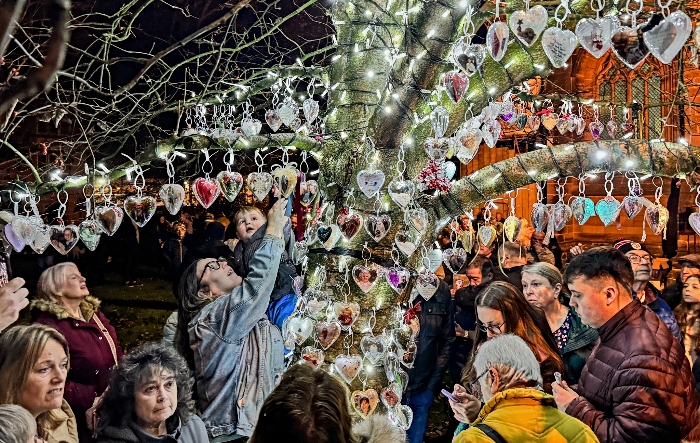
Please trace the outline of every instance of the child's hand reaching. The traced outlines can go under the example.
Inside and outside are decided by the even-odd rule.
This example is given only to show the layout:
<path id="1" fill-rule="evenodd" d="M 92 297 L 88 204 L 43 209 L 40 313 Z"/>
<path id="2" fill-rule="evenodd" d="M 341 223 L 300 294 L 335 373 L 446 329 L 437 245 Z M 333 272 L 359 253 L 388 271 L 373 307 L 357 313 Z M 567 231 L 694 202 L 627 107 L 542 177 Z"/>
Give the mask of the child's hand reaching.
<path id="1" fill-rule="evenodd" d="M 283 229 L 287 219 L 284 214 L 287 206 L 287 199 L 284 198 L 277 201 L 272 207 L 268 213 L 266 234 L 275 236 L 279 238 L 283 238 Z"/>

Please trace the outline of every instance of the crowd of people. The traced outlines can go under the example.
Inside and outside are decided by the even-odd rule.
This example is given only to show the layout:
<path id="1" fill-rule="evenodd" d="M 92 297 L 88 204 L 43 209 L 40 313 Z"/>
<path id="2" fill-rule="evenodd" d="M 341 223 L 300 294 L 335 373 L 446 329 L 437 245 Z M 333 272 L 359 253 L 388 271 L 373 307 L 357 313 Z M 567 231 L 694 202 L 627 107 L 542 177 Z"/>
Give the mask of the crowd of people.
<path id="1" fill-rule="evenodd" d="M 180 308 L 169 320 L 162 343 L 146 343 L 124 354 L 115 330 L 100 309 L 100 301 L 91 295 L 78 264 L 66 261 L 43 270 L 31 303 L 22 277 L 12 279 L 0 289 L 0 441 L 11 443 L 191 443 L 238 440 L 256 443 L 288 442 L 423 443 L 430 410 L 436 401 L 448 401 L 452 412 L 451 431 L 456 442 L 574 441 L 583 442 L 700 441 L 698 382 L 700 375 L 700 255 L 681 256 L 678 280 L 661 291 L 651 282 L 654 257 L 644 245 L 623 238 L 612 245 L 571 249 L 566 265 L 552 240 L 526 226 L 516 241 L 476 245 L 461 269 L 441 270 L 436 293 L 426 298 L 418 293 L 406 311 L 405 322 L 413 328 L 415 349 L 401 403 L 411 408 L 412 418 L 406 432 L 396 426 L 398 410 L 389 408 L 387 416 L 364 409 L 361 420 L 352 412 L 349 388 L 338 378 L 307 364 L 286 365 L 285 322 L 297 305 L 293 284 L 297 272 L 290 258 L 294 241 L 289 220 L 284 216 L 286 201 L 280 199 L 266 214 L 258 208 L 242 207 L 227 226 L 213 219 L 203 226 L 205 237 L 194 243 L 192 227 L 184 223 L 167 228 L 160 245 Z M 464 220 L 438 237 L 439 245 L 450 248 L 472 224 Z M 12 326 L 21 310 L 30 307 L 31 324 Z M 450 392 L 444 390 L 447 374 L 454 382 Z M 236 235 L 225 243 L 227 227 Z"/>

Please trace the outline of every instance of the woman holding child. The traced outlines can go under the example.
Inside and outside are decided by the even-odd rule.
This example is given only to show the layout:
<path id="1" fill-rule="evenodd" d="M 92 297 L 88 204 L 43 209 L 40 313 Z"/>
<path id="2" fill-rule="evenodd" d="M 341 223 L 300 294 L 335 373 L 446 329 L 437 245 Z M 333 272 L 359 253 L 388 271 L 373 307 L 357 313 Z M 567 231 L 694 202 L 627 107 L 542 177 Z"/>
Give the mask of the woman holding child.
<path id="1" fill-rule="evenodd" d="M 224 259 L 201 259 L 191 264 L 182 277 L 179 288 L 180 320 L 176 339 L 179 349 L 195 372 L 195 397 L 203 420 L 211 437 L 230 435 L 250 436 L 255 426 L 257 416 L 265 398 L 274 388 L 277 376 L 283 372 L 283 348 L 280 330 L 272 324 L 266 315 L 275 286 L 275 279 L 268 277 L 277 274 L 284 249 L 283 228 L 287 220 L 284 216 L 286 200 L 280 200 L 270 209 L 263 237 L 248 261 L 249 271 L 245 278 L 235 272 Z"/>

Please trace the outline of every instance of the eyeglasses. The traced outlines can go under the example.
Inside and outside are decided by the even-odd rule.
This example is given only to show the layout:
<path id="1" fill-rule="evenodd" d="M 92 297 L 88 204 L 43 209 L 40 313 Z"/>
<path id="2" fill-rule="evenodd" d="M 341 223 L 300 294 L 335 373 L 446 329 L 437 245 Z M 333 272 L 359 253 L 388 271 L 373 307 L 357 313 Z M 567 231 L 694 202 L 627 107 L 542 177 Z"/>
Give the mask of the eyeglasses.
<path id="1" fill-rule="evenodd" d="M 629 254 L 628 258 L 631 264 L 641 264 L 643 260 L 652 265 L 654 261 L 653 257 L 649 255 L 641 256 L 634 254 Z"/>
<path id="2" fill-rule="evenodd" d="M 480 329 L 484 332 L 489 332 L 493 335 L 498 335 L 502 334 L 502 330 L 500 329 L 504 326 L 505 322 L 505 321 L 499 325 L 487 325 L 479 321 L 478 324 Z"/>
<path id="3" fill-rule="evenodd" d="M 480 400 L 482 396 L 481 390 L 480 379 L 486 375 L 490 370 L 492 368 L 488 368 L 483 372 L 471 382 L 470 381 L 468 388 L 469 394 L 475 397 Z"/>
<path id="4" fill-rule="evenodd" d="M 228 259 L 221 257 L 220 257 L 215 260 L 209 262 L 205 265 L 204 269 L 197 282 L 197 284 L 198 290 L 201 286 L 201 283 L 204 276 L 207 270 L 210 269 L 213 271 L 220 269 L 221 265 L 221 263 L 226 263 Z"/>

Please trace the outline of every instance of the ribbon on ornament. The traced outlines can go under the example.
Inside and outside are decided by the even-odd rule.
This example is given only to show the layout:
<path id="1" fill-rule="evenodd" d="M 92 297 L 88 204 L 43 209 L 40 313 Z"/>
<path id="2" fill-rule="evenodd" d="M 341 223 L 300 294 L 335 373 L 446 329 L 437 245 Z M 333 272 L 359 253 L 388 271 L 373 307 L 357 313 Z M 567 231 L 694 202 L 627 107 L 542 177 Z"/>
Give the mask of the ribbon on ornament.
<path id="1" fill-rule="evenodd" d="M 417 318 L 417 312 L 421 312 L 422 308 L 421 306 L 421 302 L 418 302 L 417 304 L 407 310 L 405 314 L 405 324 L 410 324 L 411 319 Z"/>

